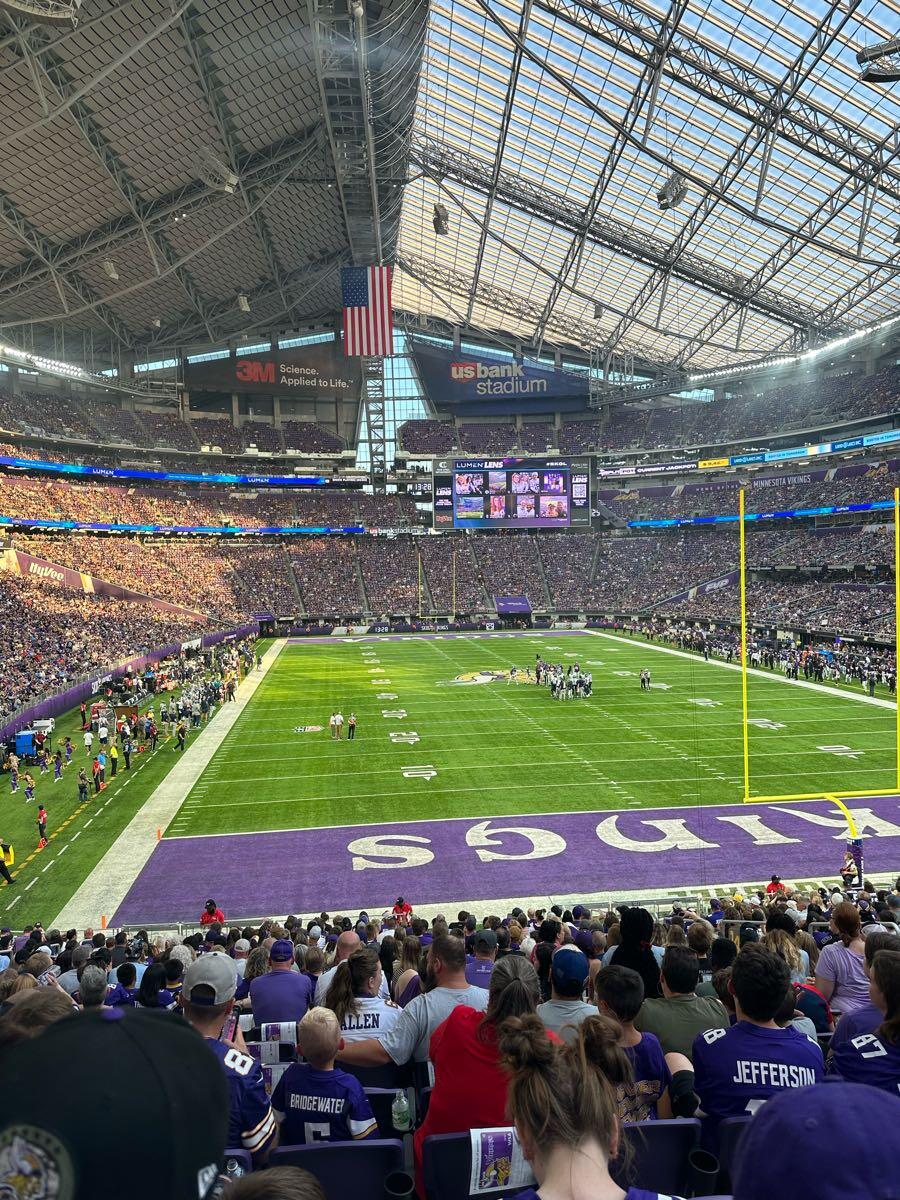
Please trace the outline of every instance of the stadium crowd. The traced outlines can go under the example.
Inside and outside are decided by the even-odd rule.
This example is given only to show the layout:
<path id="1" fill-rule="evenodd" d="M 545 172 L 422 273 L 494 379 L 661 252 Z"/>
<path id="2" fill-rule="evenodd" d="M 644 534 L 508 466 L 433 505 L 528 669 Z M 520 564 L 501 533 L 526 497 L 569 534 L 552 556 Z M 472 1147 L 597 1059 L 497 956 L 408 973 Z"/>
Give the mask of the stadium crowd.
<path id="1" fill-rule="evenodd" d="M 900 1138 L 900 889 L 857 879 L 851 888 L 792 889 L 775 874 L 765 888 L 654 914 L 642 906 L 513 908 L 504 916 L 468 912 L 422 920 L 402 897 L 379 917 L 328 915 L 231 926 L 213 898 L 203 906 L 198 932 L 181 937 L 135 931 L 45 929 L 38 923 L 0 934 L 0 1046 L 11 1085 L 0 1092 L 0 1130 L 20 1127 L 17 1167 L 40 1145 L 75 1156 L 80 1184 L 72 1200 L 95 1194 L 83 1183 L 85 1163 L 117 1161 L 118 1151 L 87 1137 L 67 1090 L 32 1087 L 60 1060 L 78 1075 L 81 1106 L 116 1105 L 118 1129 L 150 1112 L 168 1124 L 191 1118 L 153 1181 L 175 1199 L 221 1195 L 321 1200 L 326 1195 L 301 1169 L 320 1174 L 314 1144 L 333 1142 L 348 1189 L 359 1171 L 390 1170 L 362 1154 L 378 1138 L 410 1139 L 416 1180 L 391 1179 L 389 1195 L 432 1200 L 433 1192 L 435 1136 L 514 1126 L 538 1190 L 521 1191 L 521 1199 L 664 1200 L 639 1175 L 662 1170 L 685 1186 L 713 1180 L 740 1200 L 783 1194 L 786 1167 L 813 1173 L 826 1137 L 843 1149 L 817 1192 L 827 1200 L 859 1195 L 885 1200 L 894 1195 Z M 706 1158 L 689 1153 L 693 1136 L 659 1159 L 618 1153 L 630 1130 L 643 1129 L 652 1146 L 657 1121 L 695 1122 Z M 881 1113 L 877 1139 L 852 1113 Z M 112 1058 L 120 1069 L 113 1073 L 84 1069 Z"/>

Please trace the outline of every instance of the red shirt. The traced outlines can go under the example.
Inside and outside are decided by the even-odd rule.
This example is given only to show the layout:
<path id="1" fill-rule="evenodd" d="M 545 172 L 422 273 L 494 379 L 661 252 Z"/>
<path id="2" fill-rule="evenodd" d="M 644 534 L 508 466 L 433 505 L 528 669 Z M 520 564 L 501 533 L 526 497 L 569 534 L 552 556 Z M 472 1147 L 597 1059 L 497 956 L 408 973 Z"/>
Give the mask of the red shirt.
<path id="1" fill-rule="evenodd" d="M 424 1139 L 434 1134 L 463 1132 L 475 1128 L 509 1125 L 506 1110 L 508 1078 L 499 1065 L 499 1056 L 494 1026 L 489 1026 L 484 1041 L 477 1036 L 485 1014 L 460 1004 L 433 1033 L 430 1042 L 430 1058 L 434 1066 L 435 1080 L 425 1120 L 413 1136 L 417 1190 L 419 1197 L 425 1197 L 422 1163 Z M 548 1031 L 548 1037 L 555 1042 L 561 1041 L 555 1033 Z"/>
<path id="2" fill-rule="evenodd" d="M 772 894 L 777 893 L 785 890 L 785 885 L 779 881 L 771 881 L 766 887 L 766 894 Z"/>
<path id="3" fill-rule="evenodd" d="M 392 911 L 393 917 L 403 924 L 408 924 L 413 912 L 411 905 L 406 901 L 402 906 L 394 905 Z"/>
<path id="4" fill-rule="evenodd" d="M 214 913 L 210 914 L 206 909 L 201 913 L 200 920 L 201 926 L 211 925 L 212 923 L 224 924 L 225 920 L 225 916 L 221 909 L 216 908 Z"/>

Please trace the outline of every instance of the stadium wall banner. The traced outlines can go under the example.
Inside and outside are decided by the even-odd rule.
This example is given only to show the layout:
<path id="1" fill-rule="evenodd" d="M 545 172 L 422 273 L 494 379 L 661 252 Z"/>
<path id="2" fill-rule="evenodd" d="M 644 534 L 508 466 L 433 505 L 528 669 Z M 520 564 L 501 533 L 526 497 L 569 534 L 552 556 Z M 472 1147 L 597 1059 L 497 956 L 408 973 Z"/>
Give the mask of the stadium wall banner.
<path id="1" fill-rule="evenodd" d="M 197 611 L 165 601 L 101 579 L 92 575 L 33 556 L 13 548 L 5 552 L 5 564 L 12 573 L 25 577 L 48 580 L 68 589 L 110 598 L 146 604 L 158 610 L 197 620 L 203 619 L 203 615 Z"/>
<path id="2" fill-rule="evenodd" d="M 112 667 L 64 691 L 37 703 L 21 711 L 10 721 L 0 728 L 0 743 L 22 729 L 30 728 L 34 721 L 61 715 L 97 694 L 103 685 L 117 675 L 140 671 L 149 665 L 180 654 L 180 644 L 176 643 L 158 648 Z M 208 648 L 221 642 L 259 632 L 255 623 L 202 636 L 203 648 Z"/>
<path id="3" fill-rule="evenodd" d="M 740 573 L 737 569 L 714 579 L 676 594 L 664 598 L 664 603 L 678 603 L 696 599 L 735 585 L 738 581 Z"/>
<path id="4" fill-rule="evenodd" d="M 117 523 L 83 522 L 66 520 L 10 517 L 0 516 L 0 527 L 31 529 L 77 530 L 114 534 L 172 534 L 221 537 L 238 536 L 317 536 L 337 534 L 361 534 L 366 532 L 365 526 L 289 526 L 253 527 L 231 526 L 170 526 Z"/>
<path id="5" fill-rule="evenodd" d="M 410 346 L 423 386 L 437 408 L 470 405 L 469 414 L 554 409 L 572 410 L 582 409 L 588 404 L 589 388 L 588 376 L 516 360 L 503 359 L 437 346 L 412 337 Z"/>
<path id="6" fill-rule="evenodd" d="M 308 346 L 185 364 L 184 384 L 187 392 L 208 391 L 236 393 L 283 394 L 329 398 L 357 398 L 361 385 L 361 371 L 358 360 L 342 356 L 337 340 Z"/>
<path id="7" fill-rule="evenodd" d="M 255 473 L 249 474 L 161 471 L 93 466 L 88 464 L 59 463 L 51 461 L 0 455 L 0 466 L 13 471 L 36 472 L 55 475 L 96 478 L 208 484 L 245 485 L 252 487 L 327 487 L 334 482 L 327 477 L 319 475 L 274 475 Z M 340 484 L 345 484 L 352 481 L 345 479 Z"/>

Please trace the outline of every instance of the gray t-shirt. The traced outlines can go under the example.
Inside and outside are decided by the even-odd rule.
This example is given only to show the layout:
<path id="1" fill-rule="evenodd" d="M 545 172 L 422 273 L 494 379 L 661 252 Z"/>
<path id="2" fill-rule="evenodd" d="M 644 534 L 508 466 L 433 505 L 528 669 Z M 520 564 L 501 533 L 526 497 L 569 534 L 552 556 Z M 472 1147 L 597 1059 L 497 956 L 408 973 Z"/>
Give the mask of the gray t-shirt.
<path id="1" fill-rule="evenodd" d="M 480 1012 L 486 1011 L 488 1000 L 488 990 L 477 986 L 469 986 L 464 989 L 455 989 L 439 987 L 415 997 L 403 1011 L 394 1026 L 381 1040 L 383 1048 L 398 1066 L 411 1061 L 428 1061 L 431 1034 L 450 1014 L 455 1007 L 463 1004 Z"/>
<path id="2" fill-rule="evenodd" d="M 566 1030 L 565 1034 L 560 1033 L 564 1025 L 578 1026 L 589 1017 L 599 1014 L 597 1007 L 577 999 L 571 1000 L 551 1000 L 537 1006 L 536 1014 L 548 1030 L 552 1030 L 568 1041 L 574 1039 L 575 1030 Z"/>

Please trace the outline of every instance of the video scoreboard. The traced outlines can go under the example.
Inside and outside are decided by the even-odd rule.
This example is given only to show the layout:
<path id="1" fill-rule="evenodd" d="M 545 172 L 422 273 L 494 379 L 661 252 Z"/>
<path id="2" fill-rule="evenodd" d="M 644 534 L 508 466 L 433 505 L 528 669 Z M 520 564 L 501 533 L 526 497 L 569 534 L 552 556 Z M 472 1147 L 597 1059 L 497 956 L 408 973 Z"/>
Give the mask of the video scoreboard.
<path id="1" fill-rule="evenodd" d="M 590 459 L 507 457 L 434 461 L 434 526 L 468 529 L 513 528 L 567 528 L 571 526 L 591 526 Z"/>

